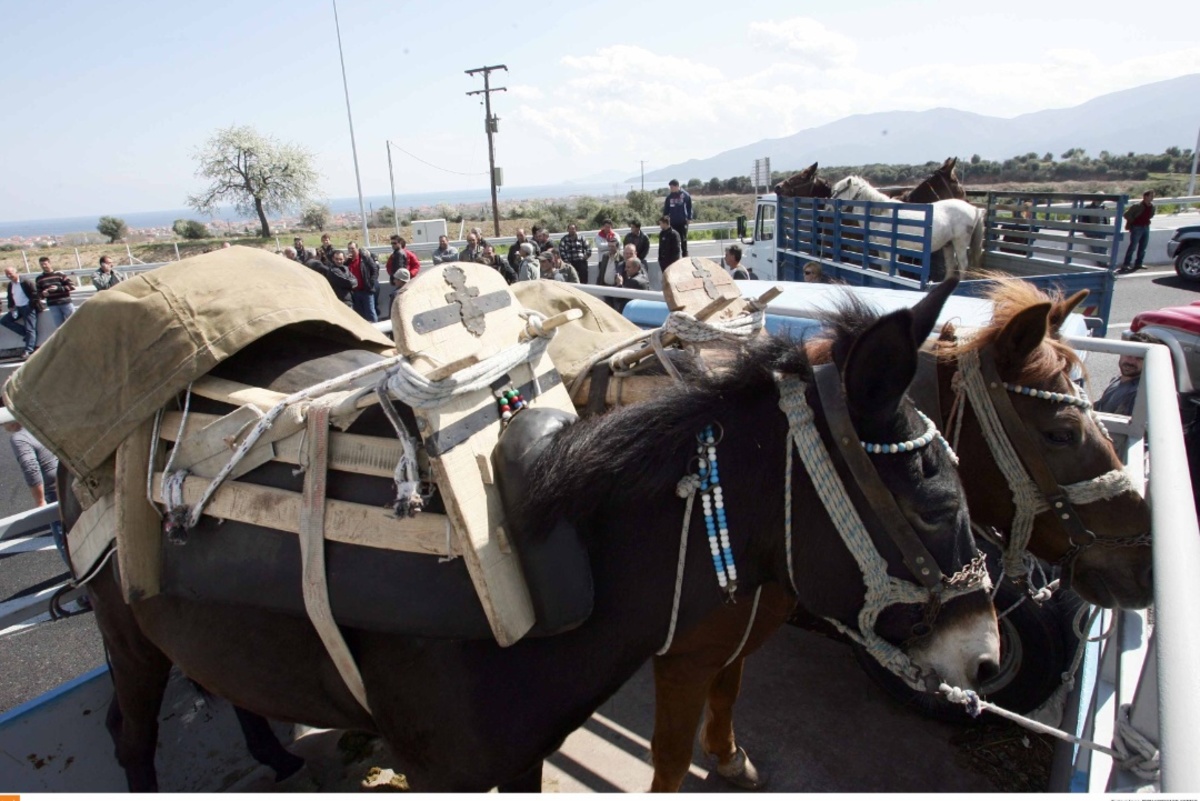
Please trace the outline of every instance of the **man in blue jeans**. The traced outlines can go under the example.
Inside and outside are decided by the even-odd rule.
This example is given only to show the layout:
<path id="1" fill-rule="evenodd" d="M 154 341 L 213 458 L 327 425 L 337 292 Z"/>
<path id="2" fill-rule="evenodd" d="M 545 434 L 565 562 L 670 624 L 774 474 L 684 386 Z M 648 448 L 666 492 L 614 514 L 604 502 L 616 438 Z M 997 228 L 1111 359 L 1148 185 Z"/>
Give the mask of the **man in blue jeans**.
<path id="1" fill-rule="evenodd" d="M 14 267 L 5 267 L 5 274 L 9 281 L 7 289 L 7 304 L 0 322 L 15 333 L 23 337 L 24 345 L 22 360 L 28 359 L 37 347 L 38 329 L 38 315 L 44 308 L 38 294 L 35 283 L 28 279 L 20 279 L 19 275 Z"/>
<path id="2" fill-rule="evenodd" d="M 1143 262 L 1147 245 L 1151 218 L 1155 215 L 1155 208 L 1153 203 L 1154 191 L 1148 191 L 1143 194 L 1141 201 L 1130 205 L 1124 212 L 1124 217 L 1129 238 L 1129 242 L 1122 267 L 1120 272 L 1130 272 L 1143 269 Z M 1136 260 L 1131 268 L 1131 258 L 1134 254 L 1136 248 Z"/>

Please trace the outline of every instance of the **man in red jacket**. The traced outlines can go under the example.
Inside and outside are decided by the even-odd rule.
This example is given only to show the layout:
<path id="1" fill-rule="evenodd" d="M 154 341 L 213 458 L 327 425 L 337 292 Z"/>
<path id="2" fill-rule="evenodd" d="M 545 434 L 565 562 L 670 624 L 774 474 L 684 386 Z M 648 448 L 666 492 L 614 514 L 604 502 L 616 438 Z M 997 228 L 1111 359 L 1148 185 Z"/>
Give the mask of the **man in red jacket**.
<path id="1" fill-rule="evenodd" d="M 1155 215 L 1154 196 L 1154 191 L 1148 191 L 1143 194 L 1141 201 L 1130 205 L 1123 214 L 1126 222 L 1126 229 L 1129 234 L 1129 242 L 1122 267 L 1120 272 L 1130 272 L 1143 269 L 1143 262 L 1147 245 L 1151 218 Z M 1131 260 L 1136 247 L 1136 260 L 1131 269 Z"/>

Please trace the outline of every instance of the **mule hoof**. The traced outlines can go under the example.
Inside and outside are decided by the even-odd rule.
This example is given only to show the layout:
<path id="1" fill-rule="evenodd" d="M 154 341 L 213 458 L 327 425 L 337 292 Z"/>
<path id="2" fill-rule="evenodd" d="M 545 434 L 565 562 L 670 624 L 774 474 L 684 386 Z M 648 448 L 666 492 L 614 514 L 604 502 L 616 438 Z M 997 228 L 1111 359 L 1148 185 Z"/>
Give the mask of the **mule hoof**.
<path id="1" fill-rule="evenodd" d="M 717 772 L 720 777 L 740 789 L 753 791 L 762 789 L 766 784 L 765 777 L 760 776 L 759 771 L 749 758 L 744 749 L 739 746 L 734 757 L 725 765 L 718 764 Z"/>

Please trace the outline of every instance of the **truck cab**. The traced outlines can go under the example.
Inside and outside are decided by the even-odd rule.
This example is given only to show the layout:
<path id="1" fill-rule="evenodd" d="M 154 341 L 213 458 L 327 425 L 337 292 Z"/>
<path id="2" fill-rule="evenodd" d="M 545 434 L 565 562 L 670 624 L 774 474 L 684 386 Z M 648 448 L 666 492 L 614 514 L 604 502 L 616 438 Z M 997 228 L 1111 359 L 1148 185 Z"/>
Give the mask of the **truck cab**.
<path id="1" fill-rule="evenodd" d="M 757 196 L 753 226 L 748 237 L 742 238 L 742 243 L 745 248 L 743 260 L 760 280 L 779 280 L 776 262 L 776 233 L 777 199 L 775 193 Z"/>

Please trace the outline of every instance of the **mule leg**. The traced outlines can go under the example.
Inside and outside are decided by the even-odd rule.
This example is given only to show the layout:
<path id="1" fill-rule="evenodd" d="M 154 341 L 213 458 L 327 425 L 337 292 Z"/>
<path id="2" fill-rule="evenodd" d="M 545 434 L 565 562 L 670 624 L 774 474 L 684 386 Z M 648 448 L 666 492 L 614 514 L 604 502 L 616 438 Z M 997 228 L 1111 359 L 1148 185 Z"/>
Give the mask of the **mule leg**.
<path id="1" fill-rule="evenodd" d="M 517 777 L 497 787 L 498 791 L 504 793 L 514 792 L 527 793 L 540 793 L 542 789 L 543 771 L 544 761 L 538 760 L 532 767 Z"/>
<path id="2" fill-rule="evenodd" d="M 249 752 L 260 763 L 274 770 L 276 783 L 291 777 L 305 765 L 304 759 L 291 753 L 284 748 L 275 734 L 266 718 L 235 705 L 234 710 Z"/>
<path id="3" fill-rule="evenodd" d="M 709 682 L 687 683 L 676 681 L 669 670 L 672 656 L 654 657 L 655 687 L 655 722 L 652 740 L 652 752 L 654 771 L 650 792 L 678 792 L 686 775 L 691 761 L 696 732 L 703 710 Z"/>
<path id="4" fill-rule="evenodd" d="M 158 788 L 155 761 L 158 732 L 158 717 L 172 663 L 156 648 L 153 653 L 127 654 L 110 653 L 110 661 L 115 692 L 106 721 L 114 740 L 116 758 L 126 773 L 127 783 L 131 792 L 157 792 Z"/>
<path id="5" fill-rule="evenodd" d="M 740 693 L 745 657 L 741 656 L 717 673 L 709 689 L 704 725 L 701 732 L 701 744 L 706 753 L 717 758 L 719 775 L 741 789 L 750 790 L 760 789 L 764 783 L 744 750 L 737 747 L 733 726 L 733 707 Z"/>

